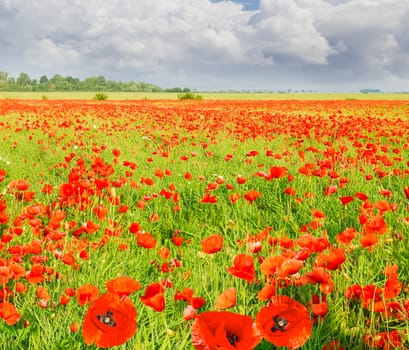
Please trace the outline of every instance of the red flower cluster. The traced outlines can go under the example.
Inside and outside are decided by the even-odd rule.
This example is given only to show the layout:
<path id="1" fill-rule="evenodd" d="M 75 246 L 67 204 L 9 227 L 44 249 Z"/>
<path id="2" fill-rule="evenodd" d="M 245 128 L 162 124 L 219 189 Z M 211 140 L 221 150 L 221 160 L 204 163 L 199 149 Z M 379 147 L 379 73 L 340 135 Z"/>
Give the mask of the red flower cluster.
<path id="1" fill-rule="evenodd" d="M 239 349 L 247 350 L 254 349 L 261 341 L 263 337 L 276 346 L 285 347 L 292 349 L 300 348 L 310 337 L 312 326 L 308 309 L 300 303 L 286 296 L 273 296 L 269 305 L 261 309 L 256 316 L 256 322 L 253 321 L 251 317 L 226 311 L 211 311 L 205 312 L 196 317 L 191 330 L 193 347 L 198 350 Z"/>

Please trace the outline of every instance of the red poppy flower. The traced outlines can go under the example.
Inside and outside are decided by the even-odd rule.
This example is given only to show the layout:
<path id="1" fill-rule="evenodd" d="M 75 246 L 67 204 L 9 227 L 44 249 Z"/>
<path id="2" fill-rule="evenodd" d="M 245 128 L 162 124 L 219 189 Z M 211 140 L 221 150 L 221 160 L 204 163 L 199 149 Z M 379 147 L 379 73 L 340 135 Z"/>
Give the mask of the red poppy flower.
<path id="1" fill-rule="evenodd" d="M 338 243 L 348 245 L 354 239 L 357 234 L 357 233 L 354 228 L 346 228 L 344 231 L 338 234 L 337 233 L 336 239 Z"/>
<path id="2" fill-rule="evenodd" d="M 296 196 L 296 193 L 295 189 L 291 187 L 287 187 L 286 189 L 285 187 L 284 193 L 291 196 Z"/>
<path id="3" fill-rule="evenodd" d="M 336 193 L 338 188 L 337 185 L 330 185 L 326 187 L 324 191 L 324 195 L 327 196 L 331 195 L 332 194 Z"/>
<path id="4" fill-rule="evenodd" d="M 197 313 L 196 309 L 191 305 L 187 305 L 184 310 L 183 312 L 183 316 L 186 321 L 188 321 L 195 318 Z"/>
<path id="5" fill-rule="evenodd" d="M 285 167 L 274 166 L 270 167 L 269 173 L 266 177 L 265 175 L 266 180 L 271 180 L 273 179 L 285 177 L 287 175 L 288 169 Z"/>
<path id="6" fill-rule="evenodd" d="M 354 200 L 354 196 L 343 196 L 345 197 L 340 197 L 339 199 L 344 206 L 346 205 Z"/>
<path id="7" fill-rule="evenodd" d="M 9 215 L 7 213 L 0 211 L 0 224 L 4 224 L 3 225 L 7 224 L 7 223 L 9 220 Z"/>
<path id="8" fill-rule="evenodd" d="M 369 250 L 378 243 L 378 236 L 374 233 L 372 234 L 366 234 L 361 237 L 360 242 L 363 248 L 368 248 L 368 250 Z"/>
<path id="9" fill-rule="evenodd" d="M 206 188 L 206 192 L 212 191 L 218 189 L 219 185 L 217 182 L 211 182 L 213 183 L 209 183 Z"/>
<path id="10" fill-rule="evenodd" d="M 202 240 L 201 243 L 202 251 L 205 253 L 209 254 L 213 254 L 220 251 L 222 249 L 223 241 L 223 237 L 220 235 L 216 234 L 208 237 Z"/>
<path id="11" fill-rule="evenodd" d="M 304 262 L 301 260 L 291 259 L 291 258 L 283 261 L 281 265 L 277 267 L 276 273 L 277 277 L 281 278 L 285 278 L 289 275 L 297 273 L 303 266 Z"/>
<path id="12" fill-rule="evenodd" d="M 133 233 L 138 233 L 138 232 L 142 231 L 142 227 L 137 223 L 136 222 L 132 222 L 129 228 L 130 232 Z"/>
<path id="13" fill-rule="evenodd" d="M 95 286 L 90 284 L 86 284 L 78 288 L 77 293 L 77 297 L 79 305 L 83 306 L 97 299 L 98 297 L 99 291 L 98 287 Z"/>
<path id="14" fill-rule="evenodd" d="M 204 298 L 200 297 L 195 297 L 193 296 L 194 292 L 193 289 L 189 288 L 184 288 L 182 292 L 180 292 L 176 291 L 174 298 L 174 300 L 183 300 L 188 302 L 194 309 L 198 309 L 202 307 L 202 306 L 206 304 L 206 300 Z"/>
<path id="15" fill-rule="evenodd" d="M 388 280 L 386 281 L 383 295 L 384 299 L 388 299 L 393 298 L 399 295 L 402 289 L 403 285 L 403 283 L 398 280 L 398 275 L 397 273 L 398 269 L 398 265 L 388 265 L 384 270 L 383 274 L 384 273 L 388 278 Z"/>
<path id="16" fill-rule="evenodd" d="M 275 294 L 276 296 L 277 288 L 278 288 L 277 283 L 273 283 L 275 282 L 277 282 L 275 279 L 272 284 L 271 282 L 270 284 L 264 286 L 258 293 L 258 298 L 260 301 L 265 300 L 271 299 Z"/>
<path id="17" fill-rule="evenodd" d="M 60 302 L 59 300 L 60 305 L 67 305 L 70 300 L 71 300 L 70 296 L 66 295 L 67 294 L 62 294 L 60 298 Z"/>
<path id="18" fill-rule="evenodd" d="M 220 349 L 229 350 L 245 350 L 254 349 L 260 342 L 262 338 L 251 317 L 226 311 L 208 311 L 197 316 L 192 326 L 191 334 L 194 348 L 198 350 L 216 350 Z"/>
<path id="19" fill-rule="evenodd" d="M 137 328 L 136 315 L 136 311 L 134 306 L 130 299 L 126 298 L 120 298 L 116 293 L 106 293 L 92 303 L 88 310 L 84 320 L 82 333 L 85 343 L 88 345 L 95 343 L 96 346 L 103 348 L 113 347 L 124 343 L 133 336 Z"/>
<path id="20" fill-rule="evenodd" d="M 184 241 L 184 237 L 180 235 L 173 235 L 172 237 L 172 241 L 174 245 L 178 247 L 182 245 Z"/>
<path id="21" fill-rule="evenodd" d="M 0 318 L 2 318 L 9 326 L 16 324 L 20 319 L 20 315 L 13 304 L 9 302 L 5 301 L 1 303 L 0 304 Z"/>
<path id="22" fill-rule="evenodd" d="M 232 287 L 226 290 L 216 299 L 215 308 L 220 309 L 227 309 L 232 307 L 236 305 L 236 288 Z"/>
<path id="23" fill-rule="evenodd" d="M 334 288 L 334 285 L 332 280 L 331 275 L 327 270 L 326 268 L 322 267 L 314 267 L 312 271 L 306 274 L 305 276 L 311 284 L 314 284 L 319 283 L 321 292 L 325 294 L 329 294 Z"/>
<path id="24" fill-rule="evenodd" d="M 319 296 L 314 294 L 312 297 L 311 310 L 312 314 L 314 317 L 314 321 L 322 320 L 327 314 L 328 312 L 328 302 L 326 301 L 326 297 L 325 295 Z"/>
<path id="25" fill-rule="evenodd" d="M 404 190 L 405 195 L 408 200 L 409 198 L 409 187 L 405 187 Z"/>
<path id="26" fill-rule="evenodd" d="M 236 203 L 241 197 L 242 196 L 238 193 L 232 193 L 234 194 L 229 194 L 228 196 L 229 200 L 232 204 Z"/>
<path id="27" fill-rule="evenodd" d="M 28 288 L 24 283 L 20 282 L 16 282 L 14 287 L 16 292 L 19 293 L 23 293 L 27 292 Z M 16 277 L 15 275 L 14 277 Z"/>
<path id="28" fill-rule="evenodd" d="M 369 197 L 365 194 L 360 192 L 357 192 L 355 195 L 357 198 L 363 201 L 367 200 L 368 198 Z"/>
<path id="29" fill-rule="evenodd" d="M 150 249 L 154 248 L 156 245 L 156 241 L 154 237 L 150 233 L 146 232 L 138 232 L 137 235 L 137 241 L 138 245 L 145 248 Z"/>
<path id="30" fill-rule="evenodd" d="M 141 183 L 146 184 L 144 185 L 152 186 L 154 184 L 154 180 L 150 178 L 146 178 L 142 177 L 141 179 Z"/>
<path id="31" fill-rule="evenodd" d="M 141 285 L 137 281 L 130 277 L 124 276 L 120 276 L 122 277 L 115 278 L 108 281 L 106 283 L 107 290 L 112 293 L 115 293 L 119 295 L 119 297 L 129 296 L 132 293 L 140 289 Z"/>
<path id="32" fill-rule="evenodd" d="M 0 266 L 0 285 L 4 286 L 8 283 L 9 279 L 13 277 L 13 274 L 9 267 L 5 266 Z M 2 237 L 3 239 L 4 235 L 4 233 Z"/>
<path id="33" fill-rule="evenodd" d="M 244 199 L 250 203 L 254 202 L 255 200 L 261 196 L 261 193 L 257 191 L 253 190 L 251 190 L 244 194 Z"/>
<path id="34" fill-rule="evenodd" d="M 118 212 L 121 213 L 126 213 L 129 209 L 130 208 L 126 205 L 122 205 L 118 208 Z"/>
<path id="35" fill-rule="evenodd" d="M 312 210 L 311 208 L 311 213 L 313 217 L 320 219 L 325 219 L 326 217 L 325 213 L 317 209 L 313 208 Z"/>
<path id="36" fill-rule="evenodd" d="M 244 279 L 250 283 L 254 281 L 255 277 L 255 274 L 254 261 L 253 257 L 245 254 L 238 254 L 234 259 L 233 266 L 227 268 L 227 271 L 231 274 L 239 278 L 240 278 Z"/>
<path id="37" fill-rule="evenodd" d="M 247 182 L 247 179 L 241 175 L 238 175 L 237 178 L 237 183 L 239 184 L 243 184 Z"/>
<path id="38" fill-rule="evenodd" d="M 79 330 L 79 323 L 76 321 L 74 322 L 70 325 L 70 331 L 74 333 L 78 332 Z"/>
<path id="39" fill-rule="evenodd" d="M 40 286 L 39 286 L 37 290 L 37 294 L 36 294 L 39 299 L 44 300 L 48 300 L 50 299 L 50 295 L 49 293 L 44 287 Z"/>
<path id="40" fill-rule="evenodd" d="M 336 270 L 341 264 L 345 262 L 346 258 L 345 254 L 345 250 L 342 248 L 337 248 L 332 250 L 329 254 L 326 254 L 322 253 L 317 256 L 314 262 L 314 266 L 319 267 L 325 267 L 330 270 Z"/>
<path id="41" fill-rule="evenodd" d="M 146 288 L 145 293 L 141 298 L 142 303 L 154 309 L 155 311 L 160 312 L 164 310 L 165 308 L 164 289 L 160 283 L 152 283 Z"/>
<path id="42" fill-rule="evenodd" d="M 388 331 L 380 332 L 374 335 L 364 335 L 364 340 L 367 345 L 372 348 L 376 348 L 391 349 L 401 348 L 402 344 L 402 337 L 398 330 L 393 330 L 389 332 Z"/>
<path id="43" fill-rule="evenodd" d="M 261 309 L 256 316 L 256 324 L 262 335 L 271 343 L 278 347 L 287 347 L 293 349 L 301 347 L 307 341 L 311 334 L 311 321 L 308 310 L 304 305 L 293 299 L 286 296 L 280 295 L 272 297 L 272 301 L 268 306 Z"/>
<path id="44" fill-rule="evenodd" d="M 7 175 L 6 171 L 4 169 L 0 169 L 0 182 L 2 182 L 5 178 Z"/>
<path id="45" fill-rule="evenodd" d="M 26 279 L 27 277 L 28 282 L 34 284 L 43 282 L 44 278 L 44 274 L 45 270 L 44 266 L 43 266 L 39 264 L 34 264 L 31 268 L 31 269 L 27 274 Z"/>
<path id="46" fill-rule="evenodd" d="M 279 266 L 281 266 L 286 259 L 284 256 L 280 255 L 275 255 L 273 256 L 269 256 L 264 259 L 260 266 L 260 271 L 265 275 L 270 276 L 274 274 Z"/>
<path id="47" fill-rule="evenodd" d="M 180 292 L 176 291 L 174 298 L 174 300 L 183 300 L 189 302 L 193 296 L 194 292 L 193 289 L 189 288 L 184 288 L 182 292 Z"/>
<path id="48" fill-rule="evenodd" d="M 11 180 L 9 184 L 9 189 L 12 190 L 16 189 L 21 191 L 25 191 L 30 187 L 30 183 L 28 181 L 24 180 Z"/>
<path id="49" fill-rule="evenodd" d="M 253 157 L 259 154 L 259 152 L 255 150 L 253 150 L 249 151 L 246 155 L 246 156 L 251 157 Z"/>
<path id="50" fill-rule="evenodd" d="M 210 195 L 208 192 L 204 194 L 201 200 L 202 203 L 206 203 L 215 204 L 217 203 L 217 197 L 214 195 Z"/>
<path id="51" fill-rule="evenodd" d="M 206 304 L 206 300 L 202 297 L 193 297 L 189 302 L 190 305 L 195 309 L 199 309 Z"/>

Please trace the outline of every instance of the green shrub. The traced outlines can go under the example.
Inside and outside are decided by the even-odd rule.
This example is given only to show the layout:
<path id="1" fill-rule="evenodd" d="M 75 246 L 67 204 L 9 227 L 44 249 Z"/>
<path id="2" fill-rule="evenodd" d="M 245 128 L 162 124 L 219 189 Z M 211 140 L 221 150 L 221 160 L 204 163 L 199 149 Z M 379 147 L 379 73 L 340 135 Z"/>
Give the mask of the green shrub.
<path id="1" fill-rule="evenodd" d="M 178 99 L 183 100 L 187 99 L 196 100 L 202 100 L 203 98 L 203 96 L 189 92 L 185 92 L 185 93 L 178 94 Z"/>
<path id="2" fill-rule="evenodd" d="M 107 100 L 108 99 L 108 95 L 104 93 L 100 92 L 98 93 L 96 93 L 94 97 L 94 100 L 99 100 L 99 101 L 103 100 Z"/>

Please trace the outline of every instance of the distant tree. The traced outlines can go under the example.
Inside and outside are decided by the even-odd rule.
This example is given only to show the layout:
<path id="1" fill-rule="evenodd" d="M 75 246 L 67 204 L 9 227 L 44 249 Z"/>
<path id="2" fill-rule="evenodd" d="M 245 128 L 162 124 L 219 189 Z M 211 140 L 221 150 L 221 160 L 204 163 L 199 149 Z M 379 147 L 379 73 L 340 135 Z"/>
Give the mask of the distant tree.
<path id="1" fill-rule="evenodd" d="M 81 85 L 81 90 L 90 91 L 104 91 L 106 87 L 106 82 L 105 77 L 101 76 L 97 76 L 99 77 L 89 77 L 84 80 Z"/>
<path id="2" fill-rule="evenodd" d="M 53 84 L 55 86 L 55 90 L 60 91 L 65 90 L 66 88 L 66 83 L 65 79 L 62 75 L 58 74 L 55 74 L 49 81 L 49 86 L 51 86 Z"/>
<path id="3" fill-rule="evenodd" d="M 5 72 L 0 71 L 0 89 L 6 89 L 8 85 L 8 74 L 9 73 Z"/>
<path id="4" fill-rule="evenodd" d="M 33 79 L 31 82 L 31 87 L 33 91 L 36 91 L 37 89 L 38 83 L 37 79 Z"/>
<path id="5" fill-rule="evenodd" d="M 182 89 L 179 87 L 175 87 L 173 88 L 169 88 L 164 91 L 169 92 L 178 92 L 178 93 L 182 92 Z"/>
<path id="6" fill-rule="evenodd" d="M 20 73 L 17 79 L 8 76 L 8 73 L 0 71 L 0 89 L 14 91 L 12 90 L 27 91 L 31 90 L 38 91 L 113 91 L 136 92 L 159 92 L 164 90 L 158 86 L 150 83 L 129 81 L 130 82 L 118 82 L 110 80 L 106 80 L 104 76 L 90 77 L 86 78 L 83 80 L 70 76 L 64 77 L 60 74 L 55 74 L 50 80 L 46 75 L 41 76 L 39 80 L 35 79 L 31 80 L 27 73 Z M 190 89 L 186 88 L 175 87 L 164 91 L 179 92 L 190 92 Z"/>
<path id="7" fill-rule="evenodd" d="M 96 83 L 99 85 L 105 85 L 106 81 L 105 77 L 103 76 L 100 76 L 96 77 Z"/>
<path id="8" fill-rule="evenodd" d="M 47 87 L 46 91 L 56 91 L 57 89 L 56 83 L 55 85 L 53 82 L 49 81 L 47 85 Z"/>
<path id="9" fill-rule="evenodd" d="M 119 89 L 120 84 L 119 86 L 120 83 L 110 80 L 107 80 L 105 86 L 106 84 L 106 90 L 109 91 L 119 91 L 120 87 Z"/>
<path id="10" fill-rule="evenodd" d="M 80 82 L 78 78 L 74 78 L 70 76 L 69 76 L 65 78 L 66 85 L 66 89 L 70 91 L 77 90 L 78 90 L 79 86 L 79 82 Z"/>
<path id="11" fill-rule="evenodd" d="M 48 89 L 48 80 L 47 76 L 44 75 L 40 77 L 38 86 L 37 87 L 37 91 L 47 91 Z"/>
<path id="12" fill-rule="evenodd" d="M 39 82 L 40 84 L 44 84 L 48 83 L 48 79 L 47 76 L 44 75 L 40 77 Z"/>
<path id="13" fill-rule="evenodd" d="M 31 90 L 31 80 L 28 74 L 23 72 L 22 71 L 16 81 L 16 85 L 19 90 Z"/>

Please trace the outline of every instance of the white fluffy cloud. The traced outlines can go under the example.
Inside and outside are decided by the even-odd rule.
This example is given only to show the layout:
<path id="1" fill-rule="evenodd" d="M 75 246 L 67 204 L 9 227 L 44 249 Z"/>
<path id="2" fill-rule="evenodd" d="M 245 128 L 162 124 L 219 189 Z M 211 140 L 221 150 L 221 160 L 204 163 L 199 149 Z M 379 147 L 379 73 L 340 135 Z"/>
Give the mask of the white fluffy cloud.
<path id="1" fill-rule="evenodd" d="M 103 74 L 109 79 L 126 80 L 145 80 L 165 87 L 181 85 L 197 88 L 277 88 L 288 87 L 337 89 L 358 84 L 385 83 L 381 88 L 402 88 L 409 80 L 409 40 L 406 34 L 409 29 L 409 0 L 261 0 L 259 10 L 244 11 L 242 5 L 229 1 L 213 3 L 208 0 L 157 0 L 153 1 L 131 0 L 0 0 L 0 69 L 15 75 L 23 71 L 33 76 L 60 74 L 83 77 Z"/>

